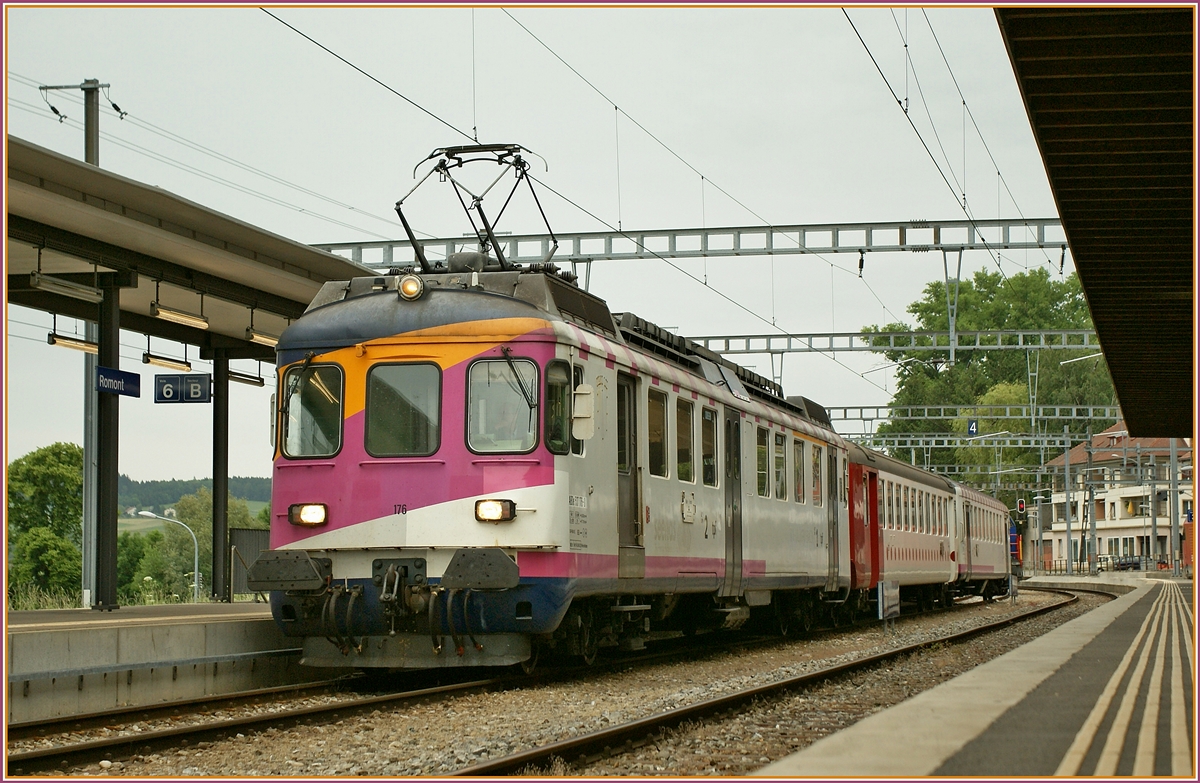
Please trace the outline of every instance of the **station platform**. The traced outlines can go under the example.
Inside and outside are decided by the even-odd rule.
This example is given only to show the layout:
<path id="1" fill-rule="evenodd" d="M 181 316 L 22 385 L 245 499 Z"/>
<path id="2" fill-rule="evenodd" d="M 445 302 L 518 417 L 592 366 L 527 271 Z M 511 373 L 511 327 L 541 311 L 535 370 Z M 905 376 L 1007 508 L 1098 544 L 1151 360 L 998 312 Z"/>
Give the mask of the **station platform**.
<path id="1" fill-rule="evenodd" d="M 1022 586 L 1074 587 L 1094 590 L 1109 586 L 1125 594 L 1025 645 L 754 772 L 754 776 L 831 778 L 840 777 L 1179 776 L 1195 780 L 1195 679 L 1193 588 L 1192 580 L 1108 574 L 1097 577 L 1043 577 L 1022 582 Z"/>
<path id="2" fill-rule="evenodd" d="M 65 609 L 6 613 L 5 667 L 7 678 L 6 720 L 10 725 L 103 712 L 121 707 L 155 705 L 334 677 L 341 671 L 300 666 L 299 640 L 286 638 L 274 624 L 267 604 L 236 602 L 122 607 L 112 612 L 83 609 Z"/>

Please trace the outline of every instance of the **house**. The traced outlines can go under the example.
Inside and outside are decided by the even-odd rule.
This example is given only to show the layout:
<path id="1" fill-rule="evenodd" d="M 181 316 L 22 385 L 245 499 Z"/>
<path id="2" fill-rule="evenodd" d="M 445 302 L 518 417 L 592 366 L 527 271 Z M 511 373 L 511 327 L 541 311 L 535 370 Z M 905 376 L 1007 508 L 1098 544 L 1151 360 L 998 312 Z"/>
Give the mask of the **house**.
<path id="1" fill-rule="evenodd" d="M 1060 479 L 1056 481 L 1056 490 L 1040 498 L 1029 528 L 1031 559 L 1045 569 L 1069 559 L 1079 564 L 1082 550 L 1085 570 L 1091 548 L 1081 546 L 1081 538 L 1090 542 L 1095 521 L 1095 551 L 1101 568 L 1149 565 L 1145 560 L 1171 563 L 1173 550 L 1182 553 L 1180 542 L 1170 545 L 1173 504 L 1177 512 L 1181 533 L 1191 520 L 1194 506 L 1191 439 L 1176 439 L 1176 461 L 1177 497 L 1171 497 L 1170 439 L 1129 437 L 1123 420 L 1046 464 L 1062 476 L 1064 465 L 1069 466 L 1071 516 L 1069 533 L 1067 522 L 1068 493 Z"/>

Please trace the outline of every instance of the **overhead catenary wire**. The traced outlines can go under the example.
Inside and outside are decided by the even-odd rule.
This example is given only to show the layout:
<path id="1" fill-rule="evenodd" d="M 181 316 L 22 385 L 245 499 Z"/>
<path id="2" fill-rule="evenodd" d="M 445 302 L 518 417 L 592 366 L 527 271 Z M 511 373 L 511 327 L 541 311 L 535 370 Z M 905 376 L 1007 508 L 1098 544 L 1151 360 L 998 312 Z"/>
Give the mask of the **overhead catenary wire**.
<path id="1" fill-rule="evenodd" d="M 558 191 L 548 184 L 529 174 L 531 179 L 567 203 L 626 239 L 630 240 L 634 245 L 675 269 L 690 279 L 702 285 L 736 307 L 780 332 L 787 336 L 787 331 L 778 326 L 773 322 L 720 290 L 707 285 L 702 279 L 641 243 L 637 237 L 614 227 L 602 218 Z M 839 360 L 830 353 L 820 352 L 819 353 L 877 388 L 886 391 L 883 387 L 867 378 Z"/>
<path id="2" fill-rule="evenodd" d="M 948 179 L 946 174 L 938 163 L 924 138 L 907 112 L 903 112 L 903 106 L 893 87 L 887 78 L 877 60 L 846 10 L 842 8 L 843 15 L 851 26 L 867 54 L 896 103 L 902 110 L 907 121 L 928 155 L 937 170 L 939 175 L 954 196 L 958 204 L 958 192 Z M 1000 263 L 998 255 L 979 231 L 976 220 L 964 200 L 960 207 L 977 232 L 981 242 L 989 256 L 995 264 L 1004 282 L 1014 294 L 1017 292 L 1012 289 L 1012 284 Z"/>
<path id="3" fill-rule="evenodd" d="M 774 228 L 774 224 L 712 180 L 636 119 L 618 106 L 613 100 L 506 9 L 499 9 L 556 59 L 577 76 L 605 101 L 687 168 L 701 178 L 702 184 L 706 182 L 769 228 Z M 855 273 L 833 262 L 819 253 L 808 251 L 812 255 L 847 274 L 854 275 Z M 867 281 L 862 281 L 873 296 L 893 318 L 899 319 L 883 302 Z M 799 239 L 788 236 L 788 240 L 796 242 L 797 246 L 806 249 Z M 706 278 L 703 284 L 708 285 Z"/>
<path id="4" fill-rule="evenodd" d="M 400 224 L 393 218 L 383 217 L 349 203 L 344 202 L 312 189 L 288 180 L 237 159 L 199 143 L 129 112 L 120 112 L 126 115 L 127 122 L 141 129 L 179 145 L 298 192 L 354 213 L 398 228 Z M 22 75 L 9 71 L 9 77 L 33 87 L 39 86 L 39 82 Z M 82 105 L 82 97 L 66 94 L 66 98 Z M 419 232 L 430 238 L 435 236 L 426 232 Z M 352 227 L 365 233 L 372 233 L 367 230 Z M 309 210 L 304 210 L 308 214 L 320 215 Z M 222 184 L 229 184 L 229 180 L 222 180 Z"/>
<path id="5" fill-rule="evenodd" d="M 386 240 L 392 238 L 313 211 L 296 204 L 269 195 L 189 165 L 180 161 L 131 143 L 101 130 L 100 135 L 108 142 L 161 163 L 169 165 L 215 183 L 220 184 L 261 200 L 346 228 Z M 35 106 L 10 97 L 8 103 L 36 115 L 44 116 L 43 112 Z M 84 125 L 74 120 L 68 120 L 68 124 L 75 128 L 82 130 Z"/>
<path id="6" fill-rule="evenodd" d="M 944 50 L 925 9 L 922 9 L 922 13 L 947 70 L 963 103 L 964 110 L 970 119 L 978 137 L 993 167 L 996 171 L 999 182 L 998 187 L 1002 184 L 1019 216 L 1024 219 L 1025 215 L 1010 188 L 991 149 L 968 104 Z M 1053 263 L 1043 248 L 1043 254 L 1048 265 L 1053 266 Z M 997 215 L 999 218 L 999 193 L 998 195 Z"/>
<path id="7" fill-rule="evenodd" d="M 403 100 L 451 130 L 469 140 L 474 141 L 472 136 L 401 93 L 397 90 L 335 52 L 269 11 L 265 8 L 259 7 L 262 11 L 283 25 L 364 76 Z"/>

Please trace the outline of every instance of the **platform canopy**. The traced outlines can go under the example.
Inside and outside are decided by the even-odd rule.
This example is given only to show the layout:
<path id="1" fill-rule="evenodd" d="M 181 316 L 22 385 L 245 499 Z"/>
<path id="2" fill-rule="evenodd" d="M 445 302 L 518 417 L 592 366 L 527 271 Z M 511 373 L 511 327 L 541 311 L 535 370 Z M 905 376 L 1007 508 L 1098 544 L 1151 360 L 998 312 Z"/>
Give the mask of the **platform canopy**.
<path id="1" fill-rule="evenodd" d="M 7 229 L 6 270 L 10 303 L 95 321 L 98 304 L 51 290 L 56 279 L 94 288 L 100 274 L 114 274 L 120 289 L 120 328 L 198 346 L 204 359 L 220 351 L 228 359 L 250 358 L 274 361 L 274 348 L 248 339 L 247 329 L 274 337 L 302 312 L 325 281 L 373 273 L 368 269 L 345 258 L 292 241 L 209 209 L 157 187 L 138 182 L 10 136 L 7 145 Z M 152 314 L 152 302 L 179 313 L 205 316 L 207 328 L 170 321 Z M 47 288 L 35 288 L 30 274 L 37 271 L 52 278 Z"/>
<path id="2" fill-rule="evenodd" d="M 1131 436 L 1188 437 L 1194 428 L 1195 86 L 1195 8 L 1142 5 L 1127 7 L 1003 7 L 996 13 L 1088 304 Z"/>

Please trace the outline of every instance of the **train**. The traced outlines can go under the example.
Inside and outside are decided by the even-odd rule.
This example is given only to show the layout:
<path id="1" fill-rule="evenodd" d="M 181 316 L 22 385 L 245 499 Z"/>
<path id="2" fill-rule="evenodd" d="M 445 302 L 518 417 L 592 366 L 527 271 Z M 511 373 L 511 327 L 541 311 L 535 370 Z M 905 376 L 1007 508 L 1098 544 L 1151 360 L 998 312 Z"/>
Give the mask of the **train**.
<path id="1" fill-rule="evenodd" d="M 945 478 L 847 441 L 835 432 L 825 408 L 803 396 L 785 396 L 781 385 L 631 313 L 615 312 L 550 260 L 519 265 L 507 260 L 478 200 L 479 249 L 427 260 L 398 203 L 396 209 L 416 252 L 416 262 L 379 274 L 325 283 L 304 313 L 285 330 L 278 342 L 270 545 L 249 568 L 250 588 L 269 592 L 272 615 L 284 634 L 301 640 L 305 666 L 381 669 L 533 665 L 543 653 L 591 663 L 603 647 L 640 650 L 651 638 L 739 627 L 759 619 L 778 632 L 849 619 L 877 604 L 880 584 L 898 586 L 901 599 L 932 607 L 971 593 L 988 599 L 1009 590 L 1008 511 L 999 501 Z M 473 160 L 493 159 L 522 175 L 525 165 L 516 144 L 437 149 L 442 174 Z"/>

